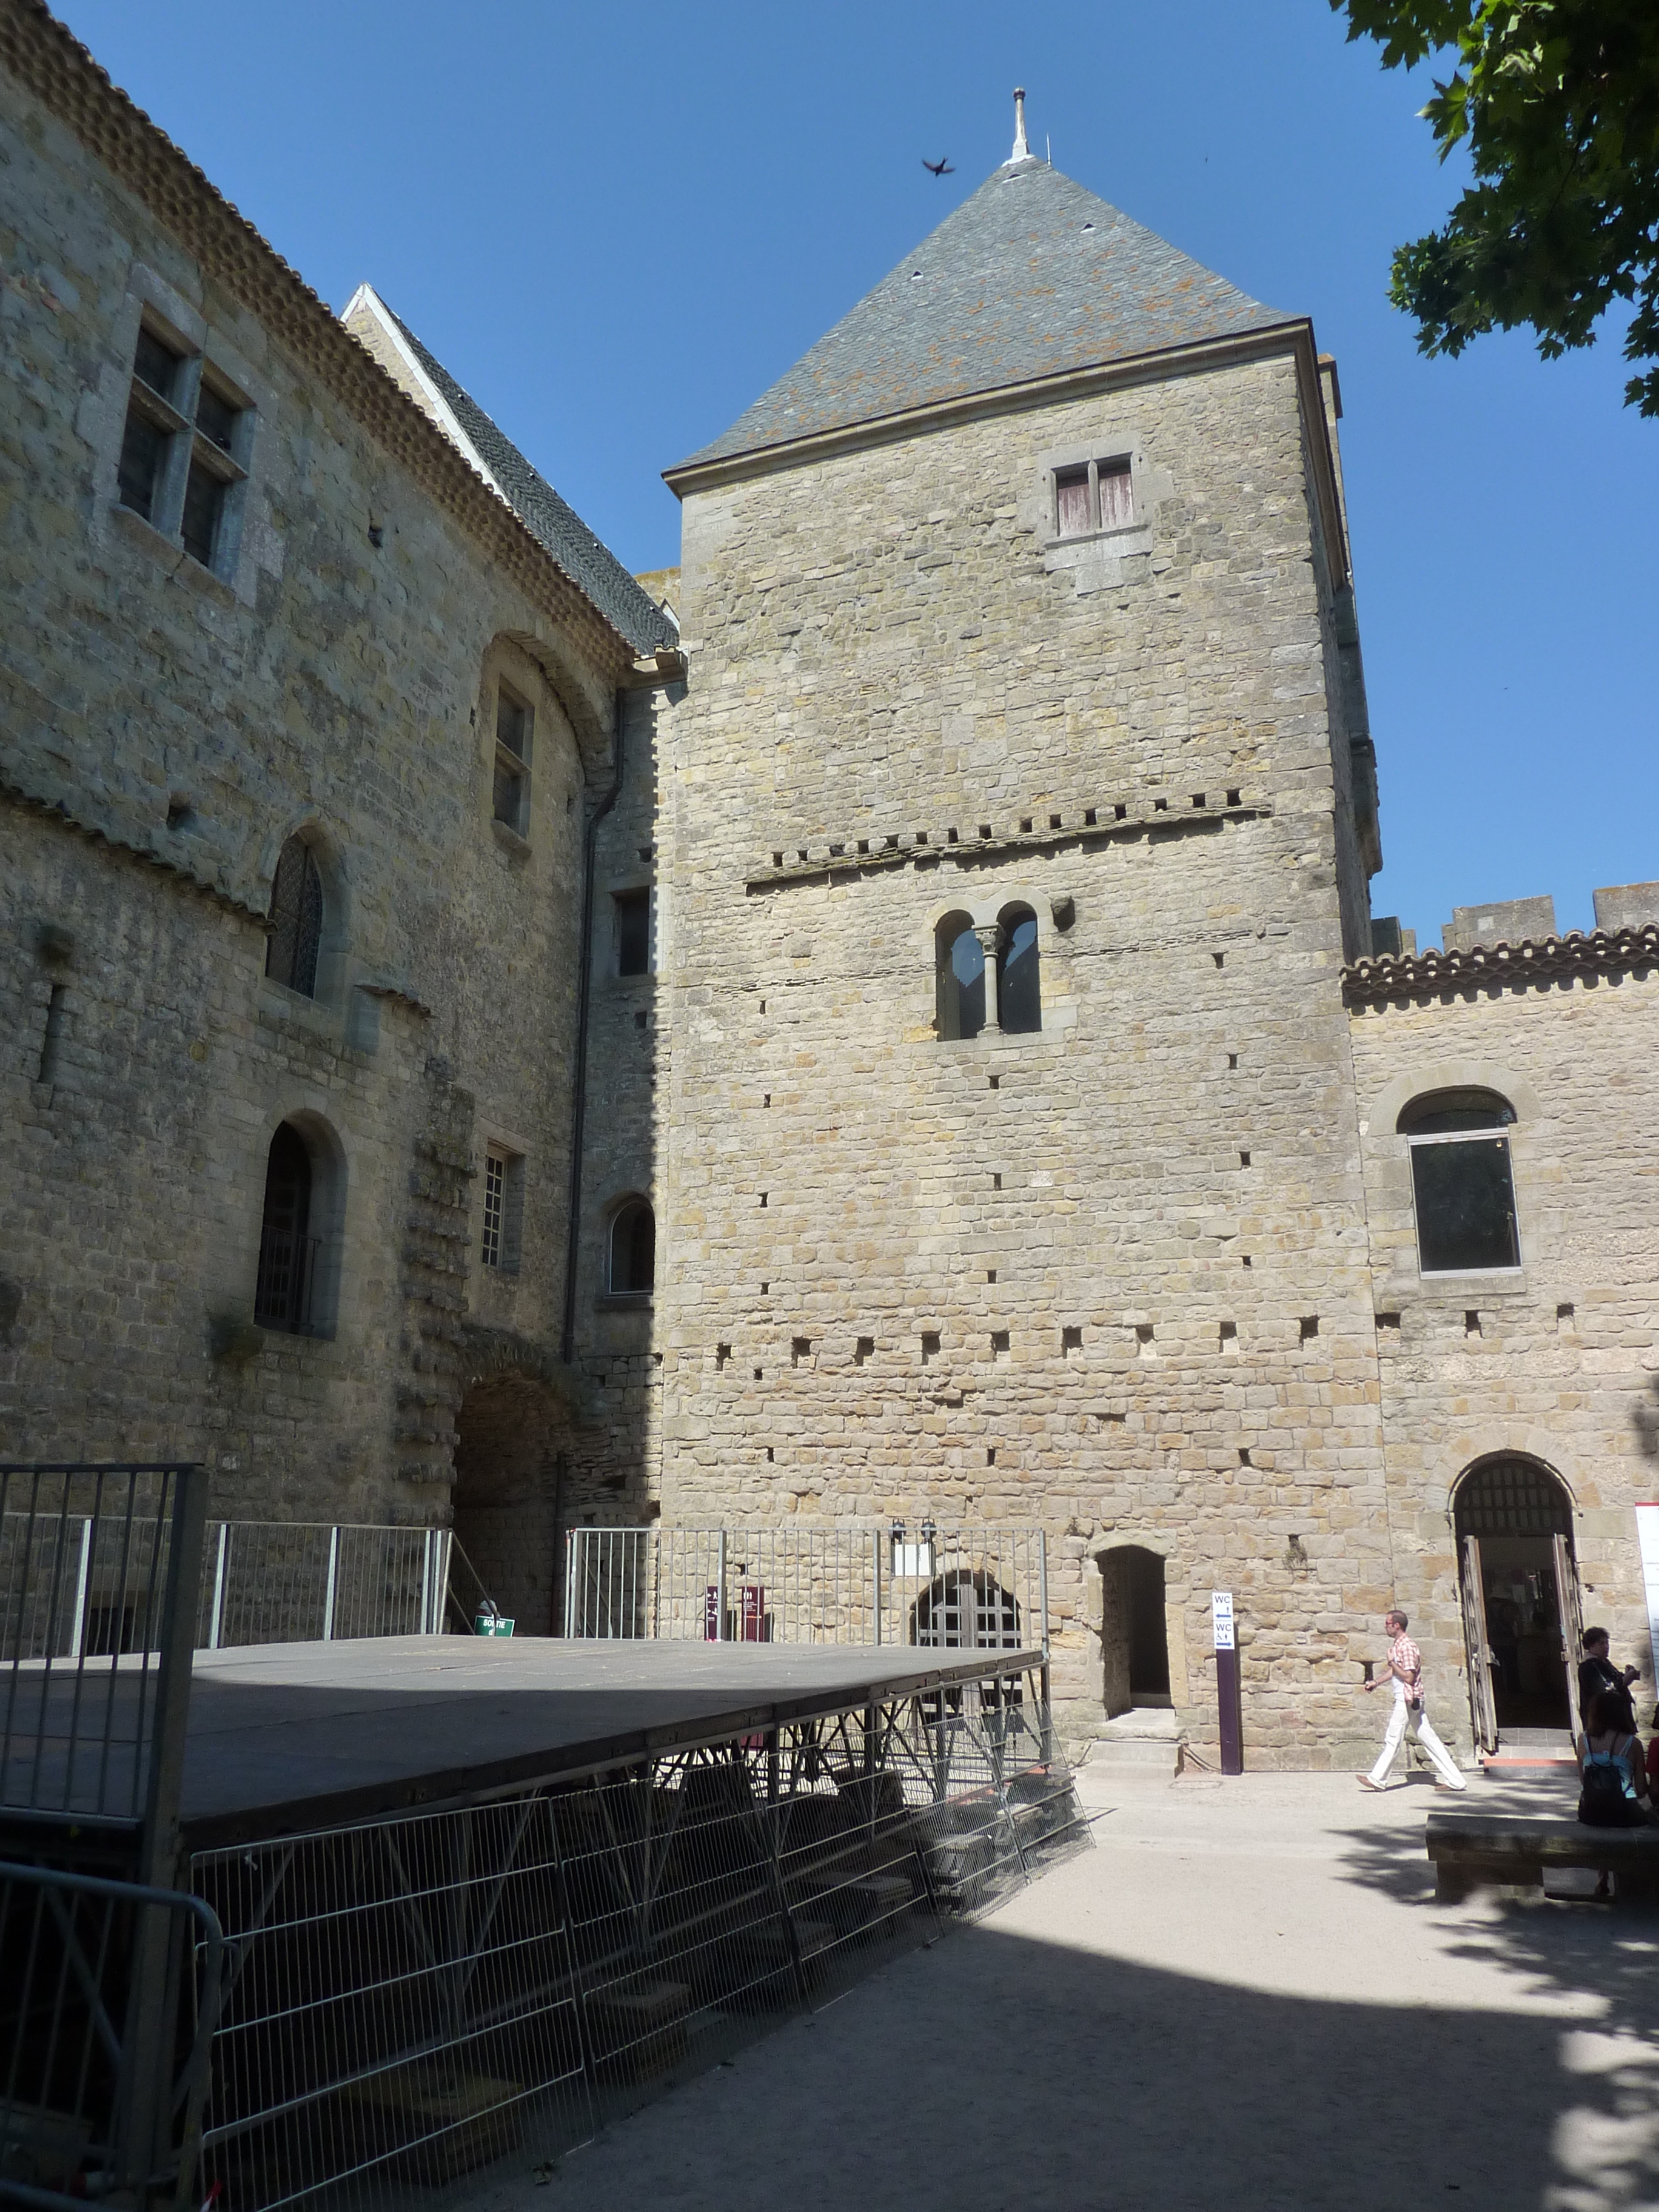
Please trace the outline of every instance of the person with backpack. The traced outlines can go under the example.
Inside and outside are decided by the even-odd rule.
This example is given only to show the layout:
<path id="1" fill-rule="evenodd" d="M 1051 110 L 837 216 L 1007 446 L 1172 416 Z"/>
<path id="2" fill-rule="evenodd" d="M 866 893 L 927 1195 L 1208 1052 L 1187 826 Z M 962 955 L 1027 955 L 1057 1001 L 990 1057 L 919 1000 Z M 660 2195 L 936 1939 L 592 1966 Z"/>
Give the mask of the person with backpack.
<path id="1" fill-rule="evenodd" d="M 1417 1739 L 1436 1769 L 1437 1787 L 1460 1792 L 1467 1788 L 1466 1779 L 1427 1720 L 1423 1698 L 1420 1651 L 1408 1637 L 1408 1617 L 1396 1608 L 1385 1615 L 1385 1627 L 1390 1638 L 1385 1675 L 1362 1684 L 1367 1692 L 1385 1681 L 1393 1684 L 1394 1703 L 1381 1754 L 1370 1772 L 1357 1778 L 1364 1789 L 1381 1792 L 1404 1736 L 1408 1719 L 1414 1723 Z"/>
<path id="2" fill-rule="evenodd" d="M 1596 1692 L 1586 1717 L 1585 1734 L 1578 1751 L 1582 1784 L 1577 1818 L 1585 1825 L 1601 1827 L 1632 1827 L 1646 1825 L 1649 1818 L 1648 1782 L 1639 1741 L 1626 1726 L 1626 1699 L 1616 1686 L 1605 1686 Z"/>
<path id="3" fill-rule="evenodd" d="M 1610 1638 L 1605 1627 L 1593 1626 L 1584 1630 L 1582 1640 L 1583 1655 L 1577 1668 L 1580 1709 L 1586 1719 L 1597 1692 L 1606 1688 L 1620 1700 L 1623 1726 L 1627 1733 L 1635 1734 L 1637 1727 L 1632 1687 L 1641 1672 L 1635 1665 L 1616 1669 L 1610 1659 Z"/>

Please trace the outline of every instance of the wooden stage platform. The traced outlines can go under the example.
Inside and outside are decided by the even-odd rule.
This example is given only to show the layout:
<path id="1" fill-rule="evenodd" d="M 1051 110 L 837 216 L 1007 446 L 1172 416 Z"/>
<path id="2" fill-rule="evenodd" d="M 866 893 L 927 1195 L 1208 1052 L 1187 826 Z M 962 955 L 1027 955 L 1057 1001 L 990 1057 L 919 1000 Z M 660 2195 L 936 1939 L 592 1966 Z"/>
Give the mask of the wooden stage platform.
<path id="1" fill-rule="evenodd" d="M 186 1852 L 344 1825 L 543 1783 L 571 1780 L 653 1754 L 710 1744 L 995 1675 L 1028 1673 L 1042 1666 L 1041 1652 L 906 1647 L 632 1641 L 600 1642 L 414 1636 L 242 1647 L 195 1654 L 180 1798 L 180 1843 Z M 109 1755 L 130 1761 L 133 1729 L 123 1708 L 137 1692 L 137 1661 L 124 1659 L 113 1673 L 82 1679 L 78 1731 L 104 1740 L 87 1699 L 115 1690 Z M 48 1690 L 41 1758 L 48 1774 L 67 1747 L 57 1683 Z"/>

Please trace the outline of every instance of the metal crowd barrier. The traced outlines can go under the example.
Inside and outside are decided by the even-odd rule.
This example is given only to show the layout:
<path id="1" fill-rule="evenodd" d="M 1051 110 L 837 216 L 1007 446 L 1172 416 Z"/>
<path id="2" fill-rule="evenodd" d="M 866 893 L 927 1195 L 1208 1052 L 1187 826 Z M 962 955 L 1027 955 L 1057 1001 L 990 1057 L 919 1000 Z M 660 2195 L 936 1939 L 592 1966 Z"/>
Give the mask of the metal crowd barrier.
<path id="1" fill-rule="evenodd" d="M 567 1535 L 563 1632 L 579 1638 L 927 1645 L 994 1650 L 1047 1645 L 1047 1563 L 1044 1530 L 981 1524 L 946 1527 L 926 1521 L 913 1529 L 900 1522 L 815 1525 L 795 1522 L 750 1529 L 664 1526 L 574 1528 Z"/>
<path id="2" fill-rule="evenodd" d="M 478 1803 L 202 1853 L 192 1861 L 192 1885 L 224 1924 L 228 1974 L 204 2124 L 204 2176 L 238 2212 L 271 2212 L 343 2186 L 348 2203 L 395 2211 L 505 2155 L 550 2160 L 684 2074 L 712 2064 L 791 2013 L 820 2008 L 881 1960 L 990 1905 L 1059 1857 L 1087 1846 L 1088 1832 L 1027 1652 L 1012 1673 L 989 1657 L 971 1680 L 628 1765 Z"/>

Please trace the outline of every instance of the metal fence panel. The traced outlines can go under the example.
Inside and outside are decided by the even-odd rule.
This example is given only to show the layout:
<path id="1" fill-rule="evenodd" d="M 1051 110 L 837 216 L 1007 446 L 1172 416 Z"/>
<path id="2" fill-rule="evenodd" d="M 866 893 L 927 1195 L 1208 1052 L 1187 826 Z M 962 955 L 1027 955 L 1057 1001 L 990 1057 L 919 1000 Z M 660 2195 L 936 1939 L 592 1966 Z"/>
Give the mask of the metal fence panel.
<path id="1" fill-rule="evenodd" d="M 1087 1844 L 1087 1829 L 1048 1727 L 1040 1678 L 994 1673 L 947 1690 L 671 1755 L 478 1805 L 200 1855 L 193 1884 L 224 1921 L 230 1970 L 204 2127 L 204 2169 L 240 2212 L 273 2212 L 347 2181 L 354 2204 L 407 2205 L 412 2187 L 445 2182 L 510 2153 L 550 2158 L 688 2072 L 702 2069 L 791 2012 L 823 2005 L 880 1960 L 989 1905 L 1054 1857 Z"/>
<path id="2" fill-rule="evenodd" d="M 0 1864 L 0 2197 L 66 2206 L 130 2190 L 126 2201 L 197 2206 L 201 2114 L 222 1976 L 222 1942 L 215 1915 L 201 1899 L 185 1894 L 31 1866 Z M 163 2008 L 143 2003 L 136 1965 L 152 1948 L 161 1956 Z"/>
<path id="3" fill-rule="evenodd" d="M 913 1536 L 902 1524 L 788 1524 L 748 1529 L 672 1527 L 572 1529 L 567 1538 L 565 1633 L 573 1637 L 920 1645 L 990 1650 L 1047 1647 L 1046 1541 L 1042 1529 L 975 1524 L 945 1528 L 927 1521 Z"/>

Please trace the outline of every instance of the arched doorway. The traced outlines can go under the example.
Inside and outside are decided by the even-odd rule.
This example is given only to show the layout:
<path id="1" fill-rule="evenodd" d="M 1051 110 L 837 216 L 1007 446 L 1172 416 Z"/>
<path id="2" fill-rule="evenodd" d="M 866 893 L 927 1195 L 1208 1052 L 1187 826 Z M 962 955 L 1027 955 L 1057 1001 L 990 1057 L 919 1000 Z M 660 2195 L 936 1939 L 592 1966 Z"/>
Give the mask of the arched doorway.
<path id="1" fill-rule="evenodd" d="M 1139 1545 L 1115 1546 L 1098 1556 L 1102 1582 L 1103 1691 L 1107 1716 L 1111 1717 L 1135 1708 L 1168 1709 L 1171 1702 L 1164 1584 L 1165 1564 L 1163 1555 Z"/>
<path id="2" fill-rule="evenodd" d="M 515 1620 L 515 1635 L 556 1633 L 562 1570 L 560 1525 L 568 1420 L 562 1399 L 542 1379 L 511 1370 L 475 1380 L 457 1411 L 453 1517 L 455 1540 L 499 1613 Z M 459 1568 L 452 1571 L 452 1587 L 463 1607 L 471 1607 L 478 1594 Z"/>
<path id="3" fill-rule="evenodd" d="M 1577 1727 L 1576 1675 L 1581 1625 L 1570 1493 L 1543 1462 L 1521 1455 L 1494 1455 L 1474 1463 L 1459 1480 L 1453 1499 L 1474 1735 L 1483 1749 L 1558 1741 L 1562 1731 Z"/>

